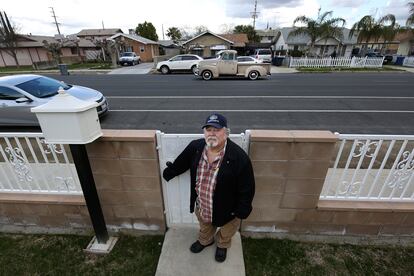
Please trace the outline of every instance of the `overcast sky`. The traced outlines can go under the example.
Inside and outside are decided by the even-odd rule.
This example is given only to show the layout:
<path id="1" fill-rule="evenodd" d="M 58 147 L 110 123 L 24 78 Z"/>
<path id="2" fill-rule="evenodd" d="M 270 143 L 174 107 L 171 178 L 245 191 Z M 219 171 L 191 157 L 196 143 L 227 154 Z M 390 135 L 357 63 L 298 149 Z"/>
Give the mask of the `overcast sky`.
<path id="1" fill-rule="evenodd" d="M 222 33 L 226 28 L 241 24 L 252 24 L 251 13 L 254 9 L 254 0 L 211 0 L 207 1 L 193 0 L 177 0 L 125 1 L 85 0 L 66 0 L 62 1 L 54 0 L 17 0 L 9 1 L 3 0 L 0 7 L 19 28 L 20 33 L 38 35 L 53 35 L 57 33 L 56 26 L 54 25 L 50 7 L 54 7 L 57 18 L 60 23 L 60 32 L 66 35 L 76 33 L 82 29 L 91 28 L 102 28 L 102 21 L 105 28 L 120 28 L 125 32 L 145 21 L 153 23 L 156 28 L 159 39 L 163 39 L 162 32 L 162 25 L 165 33 L 169 27 L 175 26 L 186 29 L 190 34 L 195 26 L 204 25 L 213 32 Z M 256 29 L 264 29 L 268 25 L 272 27 L 284 27 L 291 26 L 295 18 L 300 15 L 316 18 L 320 6 L 323 11 L 334 11 L 333 16 L 346 19 L 348 27 L 365 15 L 373 15 L 377 18 L 389 13 L 394 14 L 401 25 L 405 24 L 408 14 L 407 0 L 305 0 L 257 0 L 258 17 L 256 21 Z"/>

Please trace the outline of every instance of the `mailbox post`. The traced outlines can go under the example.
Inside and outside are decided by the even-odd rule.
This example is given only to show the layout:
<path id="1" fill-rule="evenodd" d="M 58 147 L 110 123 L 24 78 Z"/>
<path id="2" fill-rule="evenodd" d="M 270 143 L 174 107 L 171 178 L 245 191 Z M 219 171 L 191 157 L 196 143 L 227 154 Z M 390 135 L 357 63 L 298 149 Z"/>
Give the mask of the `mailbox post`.
<path id="1" fill-rule="evenodd" d="M 89 161 L 85 145 L 93 141 L 102 136 L 102 133 L 96 109 L 98 104 L 95 102 L 82 101 L 68 94 L 62 88 L 58 90 L 58 95 L 46 104 L 30 109 L 36 114 L 47 143 L 69 144 L 84 196 L 96 236 L 92 240 L 85 250 L 94 253 L 108 253 L 112 249 L 118 239 L 114 237 L 109 237 L 101 207 Z"/>

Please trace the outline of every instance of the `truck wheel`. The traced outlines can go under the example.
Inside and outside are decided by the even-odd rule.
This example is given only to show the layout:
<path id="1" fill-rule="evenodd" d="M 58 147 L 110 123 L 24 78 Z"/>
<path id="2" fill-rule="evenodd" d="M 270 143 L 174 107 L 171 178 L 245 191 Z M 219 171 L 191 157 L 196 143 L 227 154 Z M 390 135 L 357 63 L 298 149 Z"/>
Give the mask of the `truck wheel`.
<path id="1" fill-rule="evenodd" d="M 170 71 L 168 67 L 169 66 L 162 66 L 161 69 L 161 73 L 164 74 L 168 74 Z"/>
<path id="2" fill-rule="evenodd" d="M 204 72 L 203 70 L 202 77 L 204 80 L 210 80 L 212 77 L 212 72 L 208 70 L 205 70 Z"/>
<path id="3" fill-rule="evenodd" d="M 252 70 L 254 71 L 249 72 L 248 76 L 250 80 L 257 80 L 260 75 L 258 71 Z"/>

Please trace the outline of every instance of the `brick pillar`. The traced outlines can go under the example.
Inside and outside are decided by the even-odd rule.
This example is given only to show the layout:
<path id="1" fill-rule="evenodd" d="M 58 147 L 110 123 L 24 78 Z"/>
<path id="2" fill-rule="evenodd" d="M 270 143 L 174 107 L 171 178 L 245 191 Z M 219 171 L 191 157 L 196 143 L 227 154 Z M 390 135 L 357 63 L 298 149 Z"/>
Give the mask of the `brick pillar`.
<path id="1" fill-rule="evenodd" d="M 253 211 L 247 220 L 243 221 L 242 231 L 289 231 L 298 226 L 294 223 L 297 215 L 308 209 L 315 209 L 317 205 L 324 181 L 332 156 L 337 137 L 329 131 L 283 131 L 261 130 L 251 130 L 249 154 L 253 164 L 256 183 L 256 193 L 253 203 Z"/>
<path id="2" fill-rule="evenodd" d="M 123 230 L 127 232 L 141 230 L 149 230 L 159 232 L 165 232 L 165 221 L 163 211 L 163 204 L 160 178 L 158 157 L 156 149 L 156 140 L 155 131 L 149 130 L 104 130 L 104 136 L 87 146 L 88 153 L 98 192 L 106 222 L 109 229 L 114 231 Z"/>

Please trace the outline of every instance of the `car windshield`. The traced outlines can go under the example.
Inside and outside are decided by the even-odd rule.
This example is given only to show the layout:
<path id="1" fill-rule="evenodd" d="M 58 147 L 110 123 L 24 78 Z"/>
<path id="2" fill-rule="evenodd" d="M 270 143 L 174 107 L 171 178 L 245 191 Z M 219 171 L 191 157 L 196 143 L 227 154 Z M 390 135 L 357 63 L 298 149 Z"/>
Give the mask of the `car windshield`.
<path id="1" fill-rule="evenodd" d="M 123 53 L 122 56 L 133 56 L 133 53 Z"/>
<path id="2" fill-rule="evenodd" d="M 44 98 L 52 96 L 57 94 L 59 87 L 61 87 L 65 90 L 69 90 L 72 86 L 47 77 L 40 77 L 17 85 L 15 85 L 19 88 L 27 92 L 36 97 L 40 98 Z"/>

